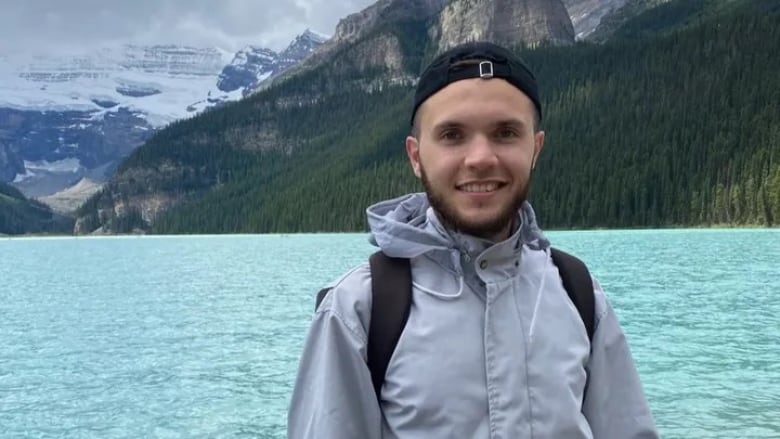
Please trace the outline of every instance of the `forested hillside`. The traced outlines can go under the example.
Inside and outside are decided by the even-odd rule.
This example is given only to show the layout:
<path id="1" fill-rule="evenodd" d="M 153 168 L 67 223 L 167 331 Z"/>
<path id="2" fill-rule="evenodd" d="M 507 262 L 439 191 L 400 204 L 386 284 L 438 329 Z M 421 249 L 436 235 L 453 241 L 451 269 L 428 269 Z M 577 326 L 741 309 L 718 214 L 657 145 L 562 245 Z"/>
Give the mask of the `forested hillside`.
<path id="1" fill-rule="evenodd" d="M 36 201 L 26 199 L 23 194 L 16 189 L 4 183 L 0 183 L 0 234 L 14 235 L 30 233 L 69 233 L 73 226 L 73 220 L 52 212 L 50 208 Z"/>
<path id="2" fill-rule="evenodd" d="M 780 221 L 780 90 L 780 3 L 768 0 L 668 2 L 629 21 L 604 44 L 581 43 L 568 47 L 545 47 L 520 51 L 538 75 L 545 107 L 546 147 L 536 172 L 532 200 L 546 228 L 730 225 L 774 225 Z M 407 84 L 381 83 L 382 71 L 349 70 L 337 57 L 331 63 L 288 80 L 245 101 L 169 127 L 134 153 L 105 191 L 89 201 L 79 212 L 83 231 L 101 227 L 118 233 L 138 228 L 157 233 L 275 232 L 363 230 L 365 226 L 364 209 L 368 204 L 421 188 L 409 171 L 403 149 L 413 89 Z M 424 35 L 403 31 L 404 49 L 410 71 L 418 71 L 426 53 Z M 165 197 L 177 206 L 154 217 L 129 207 L 133 198 Z"/>
<path id="3" fill-rule="evenodd" d="M 780 79 L 780 58 L 776 55 L 780 45 L 780 3 L 759 0 L 737 9 L 732 1 L 722 14 L 704 21 L 676 20 L 686 26 L 683 30 L 665 33 L 649 42 L 632 38 L 614 40 L 604 46 L 582 45 L 572 48 L 532 52 L 525 55 L 543 78 L 557 78 L 553 81 L 542 81 L 551 117 L 546 125 L 549 145 L 537 187 L 535 204 L 543 213 L 547 223 L 556 227 L 624 227 L 725 224 L 730 225 L 772 225 L 780 221 Z M 662 6 L 629 23 L 647 28 L 650 23 L 670 23 L 670 18 L 692 13 L 690 3 L 711 4 L 719 2 L 673 2 Z"/>

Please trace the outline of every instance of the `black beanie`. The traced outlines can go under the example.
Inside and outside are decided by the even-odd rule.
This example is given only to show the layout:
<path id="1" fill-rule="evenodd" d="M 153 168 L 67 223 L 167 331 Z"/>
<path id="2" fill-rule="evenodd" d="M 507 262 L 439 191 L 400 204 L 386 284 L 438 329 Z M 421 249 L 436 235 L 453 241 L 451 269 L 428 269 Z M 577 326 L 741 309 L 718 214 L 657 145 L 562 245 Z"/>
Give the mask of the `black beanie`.
<path id="1" fill-rule="evenodd" d="M 446 51 L 435 58 L 422 74 L 417 85 L 411 119 L 412 125 L 416 113 L 420 105 L 432 95 L 451 83 L 464 79 L 477 78 L 502 78 L 519 89 L 531 99 L 541 118 L 542 110 L 536 81 L 534 75 L 520 58 L 505 48 L 489 42 L 472 42 L 456 46 Z M 452 67 L 460 61 L 474 61 L 474 63 L 462 64 Z"/>

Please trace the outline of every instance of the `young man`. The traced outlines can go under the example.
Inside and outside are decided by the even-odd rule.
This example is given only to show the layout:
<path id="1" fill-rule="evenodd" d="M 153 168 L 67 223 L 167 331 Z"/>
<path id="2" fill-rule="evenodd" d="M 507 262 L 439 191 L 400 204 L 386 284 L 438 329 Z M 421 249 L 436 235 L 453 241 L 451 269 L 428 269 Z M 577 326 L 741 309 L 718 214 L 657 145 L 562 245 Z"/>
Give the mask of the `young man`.
<path id="1" fill-rule="evenodd" d="M 414 173 L 422 180 L 426 192 L 376 204 L 367 210 L 372 240 L 387 256 L 410 259 L 413 287 L 408 318 L 388 364 L 378 396 L 367 363 L 367 344 L 372 305 L 371 272 L 366 264 L 338 278 L 317 308 L 303 352 L 288 417 L 289 438 L 377 439 L 448 438 L 591 438 L 604 439 L 657 438 L 655 426 L 621 327 L 597 282 L 593 281 L 595 308 L 592 340 L 567 291 L 527 198 L 532 173 L 544 143 L 544 132 L 539 129 L 542 110 L 534 77 L 518 57 L 501 47 L 488 43 L 466 43 L 442 54 L 425 70 L 418 83 L 412 119 L 412 134 L 406 140 L 406 150 Z"/>

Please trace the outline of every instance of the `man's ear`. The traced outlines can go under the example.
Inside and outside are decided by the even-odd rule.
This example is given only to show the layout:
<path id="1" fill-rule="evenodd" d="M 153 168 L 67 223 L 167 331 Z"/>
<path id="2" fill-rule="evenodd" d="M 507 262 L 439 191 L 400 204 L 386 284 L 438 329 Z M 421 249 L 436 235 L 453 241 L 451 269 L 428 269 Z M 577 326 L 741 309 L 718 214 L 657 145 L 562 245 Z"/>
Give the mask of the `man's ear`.
<path id="1" fill-rule="evenodd" d="M 539 156 L 544 145 L 545 137 L 545 131 L 537 131 L 534 136 L 534 154 L 531 167 L 532 170 L 535 169 L 536 164 Z"/>
<path id="2" fill-rule="evenodd" d="M 419 143 L 418 139 L 411 135 L 407 137 L 405 142 L 407 155 L 413 170 L 414 174 L 419 178 L 421 177 L 420 167 L 419 150 Z"/>

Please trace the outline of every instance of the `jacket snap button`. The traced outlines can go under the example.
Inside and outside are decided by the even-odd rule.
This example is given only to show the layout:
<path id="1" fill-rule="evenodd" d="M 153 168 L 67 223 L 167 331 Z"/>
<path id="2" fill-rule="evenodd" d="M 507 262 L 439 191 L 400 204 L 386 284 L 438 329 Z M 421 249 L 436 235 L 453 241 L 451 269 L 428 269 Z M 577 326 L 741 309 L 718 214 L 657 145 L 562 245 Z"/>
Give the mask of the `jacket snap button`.
<path id="1" fill-rule="evenodd" d="M 488 261 L 486 260 L 482 260 L 480 263 L 480 268 L 484 270 L 485 269 L 488 267 Z"/>

